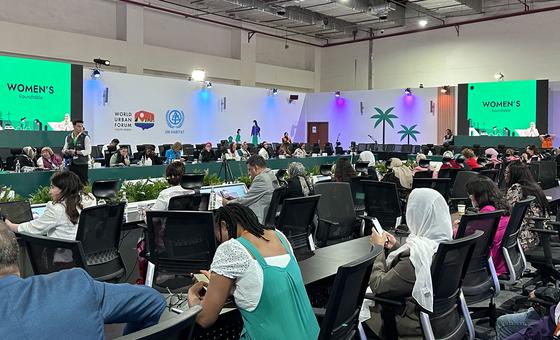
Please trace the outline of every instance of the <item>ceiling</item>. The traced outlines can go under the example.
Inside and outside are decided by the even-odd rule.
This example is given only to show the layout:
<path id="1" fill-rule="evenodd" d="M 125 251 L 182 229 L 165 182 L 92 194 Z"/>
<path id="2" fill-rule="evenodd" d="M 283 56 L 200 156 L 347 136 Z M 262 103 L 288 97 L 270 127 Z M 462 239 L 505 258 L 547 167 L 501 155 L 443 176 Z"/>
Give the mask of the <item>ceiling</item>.
<path id="1" fill-rule="evenodd" d="M 194 16 L 221 20 L 236 21 L 263 29 L 272 31 L 276 34 L 292 39 L 313 40 L 321 44 L 344 40 L 356 39 L 388 33 L 403 32 L 420 29 L 419 20 L 427 21 L 426 28 L 485 17 L 503 15 L 558 5 L 558 0 L 527 1 L 523 0 L 158 0 L 159 3 L 186 10 Z"/>

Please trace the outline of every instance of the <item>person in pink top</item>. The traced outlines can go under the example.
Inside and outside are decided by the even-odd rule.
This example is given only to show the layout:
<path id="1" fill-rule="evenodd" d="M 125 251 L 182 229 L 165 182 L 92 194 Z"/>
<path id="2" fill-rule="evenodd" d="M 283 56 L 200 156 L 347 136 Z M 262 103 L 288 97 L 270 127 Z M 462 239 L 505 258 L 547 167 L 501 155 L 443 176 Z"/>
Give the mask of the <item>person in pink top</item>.
<path id="1" fill-rule="evenodd" d="M 510 207 L 505 198 L 497 186 L 494 181 L 485 176 L 479 175 L 466 184 L 467 192 L 474 208 L 478 208 L 480 213 L 491 212 L 498 210 L 503 210 L 504 214 L 501 218 L 494 239 L 491 250 L 491 254 L 495 269 L 498 276 L 504 274 L 508 273 L 507 266 L 500 247 L 501 243 L 509 221 Z"/>

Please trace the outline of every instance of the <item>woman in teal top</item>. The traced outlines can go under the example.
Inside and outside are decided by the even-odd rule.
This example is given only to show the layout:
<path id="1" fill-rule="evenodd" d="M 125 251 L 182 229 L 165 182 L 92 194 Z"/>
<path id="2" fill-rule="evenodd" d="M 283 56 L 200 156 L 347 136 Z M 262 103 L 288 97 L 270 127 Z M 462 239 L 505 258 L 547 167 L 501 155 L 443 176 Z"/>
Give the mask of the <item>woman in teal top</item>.
<path id="1" fill-rule="evenodd" d="M 319 327 L 307 295 L 299 267 L 288 242 L 281 232 L 263 227 L 252 210 L 239 204 L 231 203 L 217 210 L 216 236 L 222 243 L 218 248 L 214 257 L 210 272 L 204 272 L 210 277 L 209 284 L 201 282 L 195 284 L 189 289 L 188 298 L 190 306 L 199 304 L 204 308 L 197 317 L 197 323 L 203 327 L 209 327 L 215 322 L 226 300 L 233 288 L 233 295 L 237 306 L 241 313 L 244 323 L 241 339 L 276 340 L 305 340 L 318 339 Z M 203 299 L 200 295 L 204 285 L 208 287 Z"/>
<path id="2" fill-rule="evenodd" d="M 236 135 L 235 137 L 235 141 L 238 145 L 239 143 L 240 145 L 241 139 L 240 133 L 241 129 L 237 129 Z"/>

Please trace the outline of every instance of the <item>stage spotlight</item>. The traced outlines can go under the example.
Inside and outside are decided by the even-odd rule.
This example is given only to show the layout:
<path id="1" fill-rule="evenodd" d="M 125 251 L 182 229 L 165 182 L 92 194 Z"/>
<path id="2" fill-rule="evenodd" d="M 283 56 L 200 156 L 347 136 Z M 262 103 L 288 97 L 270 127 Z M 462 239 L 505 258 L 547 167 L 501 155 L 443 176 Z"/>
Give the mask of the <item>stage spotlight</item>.
<path id="1" fill-rule="evenodd" d="M 418 21 L 419 26 L 422 27 L 426 27 L 428 23 L 428 21 L 424 19 L 422 19 Z"/>
<path id="2" fill-rule="evenodd" d="M 504 80 L 504 75 L 500 72 L 499 72 L 495 74 L 494 77 L 497 80 Z"/>
<path id="3" fill-rule="evenodd" d="M 206 81 L 205 84 L 207 89 L 213 88 L 212 87 L 212 83 L 210 81 Z"/>
<path id="4" fill-rule="evenodd" d="M 98 69 L 94 69 L 92 72 L 91 77 L 95 79 L 96 79 L 100 78 L 101 74 L 100 70 Z"/>
<path id="5" fill-rule="evenodd" d="M 341 96 L 341 92 L 338 90 L 336 91 L 335 92 L 335 97 L 338 98 Z"/>
<path id="6" fill-rule="evenodd" d="M 204 81 L 205 79 L 205 71 L 202 69 L 196 69 L 192 71 L 191 75 L 191 79 L 194 81 Z"/>
<path id="7" fill-rule="evenodd" d="M 446 86 L 443 86 L 440 90 L 441 93 L 446 94 L 449 92 L 449 86 L 445 85 Z"/>
<path id="8" fill-rule="evenodd" d="M 272 90 L 272 95 L 275 96 L 278 94 L 278 89 L 274 88 Z"/>
<path id="9" fill-rule="evenodd" d="M 94 60 L 93 58 L 94 63 L 98 65 L 110 66 L 110 61 L 108 60 L 103 59 L 99 58 L 95 58 Z"/>
<path id="10" fill-rule="evenodd" d="M 404 91 L 405 95 L 409 96 L 412 95 L 412 92 L 410 88 L 406 88 Z"/>

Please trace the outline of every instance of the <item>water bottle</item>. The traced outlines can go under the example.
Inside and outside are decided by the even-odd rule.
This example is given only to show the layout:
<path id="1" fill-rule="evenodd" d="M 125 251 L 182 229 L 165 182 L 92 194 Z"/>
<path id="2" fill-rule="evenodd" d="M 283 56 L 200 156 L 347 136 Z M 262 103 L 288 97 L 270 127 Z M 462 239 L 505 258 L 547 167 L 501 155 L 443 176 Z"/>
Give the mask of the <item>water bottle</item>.
<path id="1" fill-rule="evenodd" d="M 126 192 L 123 192 L 123 196 L 121 202 L 124 202 L 125 204 L 123 218 L 123 223 L 127 223 L 128 219 L 127 211 L 128 205 L 128 200 L 126 194 Z"/>
<path id="2" fill-rule="evenodd" d="M 16 162 L 15 167 L 15 171 L 16 173 L 20 173 L 21 171 L 21 167 L 19 159 L 17 159 Z"/>
<path id="3" fill-rule="evenodd" d="M 431 150 L 429 150 L 427 155 L 430 156 L 434 155 L 433 154 Z"/>
<path id="4" fill-rule="evenodd" d="M 216 194 L 213 187 L 211 187 L 211 190 L 209 198 L 209 206 L 208 210 L 211 211 L 216 210 L 217 203 L 217 199 Z"/>
<path id="5" fill-rule="evenodd" d="M 145 166 L 145 156 L 143 155 L 141 159 L 141 166 Z"/>

